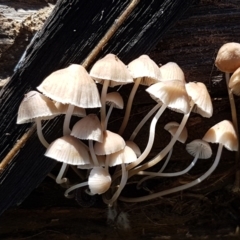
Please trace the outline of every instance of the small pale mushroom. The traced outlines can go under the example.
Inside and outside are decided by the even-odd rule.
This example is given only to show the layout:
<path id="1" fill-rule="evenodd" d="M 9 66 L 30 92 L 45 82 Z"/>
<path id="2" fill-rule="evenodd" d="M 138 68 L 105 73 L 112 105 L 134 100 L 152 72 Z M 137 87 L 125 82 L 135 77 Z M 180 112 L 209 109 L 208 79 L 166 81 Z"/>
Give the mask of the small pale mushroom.
<path id="1" fill-rule="evenodd" d="M 212 127 L 206 132 L 202 140 L 213 143 L 218 143 L 219 145 L 215 159 L 211 167 L 200 177 L 193 181 L 183 185 L 162 191 L 160 192 L 137 198 L 130 198 L 120 197 L 119 200 L 127 202 L 140 202 L 149 200 L 166 195 L 184 190 L 194 186 L 198 184 L 207 178 L 216 168 L 220 160 L 223 147 L 231 151 L 237 151 L 239 146 L 238 147 L 238 142 L 235 130 L 231 122 L 227 120 L 223 120 Z"/>
<path id="2" fill-rule="evenodd" d="M 103 134 L 101 124 L 96 114 L 90 114 L 80 120 L 74 125 L 72 130 L 71 135 L 77 138 L 84 140 L 88 140 L 90 153 L 94 164 L 96 166 L 100 165 L 99 164 L 93 148 L 93 141 L 102 142 L 103 140 Z"/>
<path id="3" fill-rule="evenodd" d="M 53 159 L 63 163 L 63 164 L 59 173 L 57 177 L 56 182 L 59 184 L 63 183 L 67 181 L 67 179 L 62 177 L 65 171 L 67 164 L 76 165 L 86 164 L 90 163 L 90 158 L 88 152 L 85 145 L 78 139 L 72 136 L 67 135 L 57 139 L 50 144 L 45 153 L 45 156 Z"/>
<path id="4" fill-rule="evenodd" d="M 47 148 L 49 144 L 45 139 L 42 132 L 41 120 L 47 120 L 59 114 L 59 113 L 53 102 L 48 98 L 40 93 L 36 91 L 31 91 L 26 94 L 25 95 L 19 107 L 17 119 L 17 124 L 22 124 L 30 122 L 35 122 L 37 126 L 37 131 L 38 137 L 41 143 Z"/>
<path id="5" fill-rule="evenodd" d="M 105 57 L 99 60 L 95 63 L 90 71 L 90 76 L 97 82 L 103 84 L 101 95 L 101 105 L 102 103 L 101 112 L 101 123 L 104 131 L 105 129 L 106 107 L 105 105 L 106 101 L 106 97 L 108 86 L 113 87 L 118 85 L 122 85 L 127 84 L 133 82 L 133 80 L 126 66 L 116 55 L 112 54 L 107 54 Z"/>
<path id="6" fill-rule="evenodd" d="M 64 135 L 70 134 L 69 124 L 72 114 L 74 110 L 74 106 L 84 108 L 96 108 L 101 107 L 100 99 L 98 90 L 96 85 L 92 78 L 90 77 L 85 68 L 80 65 L 76 64 L 69 65 L 69 67 L 55 71 L 43 80 L 43 82 L 36 88 L 45 95 L 54 100 L 63 104 L 69 104 L 68 109 L 65 116 L 63 129 Z"/>
<path id="7" fill-rule="evenodd" d="M 149 86 L 160 81 L 161 78 L 161 74 L 159 68 L 155 62 L 147 55 L 141 55 L 141 56 L 134 60 L 128 64 L 128 68 L 134 80 L 134 85 L 129 96 L 123 121 L 121 126 L 118 132 L 121 136 L 122 135 L 127 125 L 129 118 L 132 106 L 132 103 L 137 90 L 139 86 L 140 85 L 144 85 Z"/>
<path id="8" fill-rule="evenodd" d="M 161 81 L 178 80 L 180 80 L 185 83 L 185 78 L 184 74 L 182 70 L 177 63 L 173 62 L 168 62 L 160 67 L 161 77 Z"/>

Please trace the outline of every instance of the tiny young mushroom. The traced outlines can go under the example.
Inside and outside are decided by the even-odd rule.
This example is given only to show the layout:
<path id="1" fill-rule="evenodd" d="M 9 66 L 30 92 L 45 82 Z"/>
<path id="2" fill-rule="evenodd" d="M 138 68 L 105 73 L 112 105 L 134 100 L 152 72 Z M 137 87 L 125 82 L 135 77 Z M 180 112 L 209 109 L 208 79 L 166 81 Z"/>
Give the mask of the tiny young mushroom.
<path id="1" fill-rule="evenodd" d="M 50 144 L 46 151 L 45 156 L 56 160 L 63 163 L 65 167 L 62 167 L 57 177 L 56 182 L 59 184 L 66 182 L 67 182 L 67 179 L 62 177 L 64 174 L 67 164 L 76 165 L 86 164 L 90 163 L 90 159 L 87 148 L 86 147 L 80 140 L 72 136 L 66 135 L 62 137 L 57 139 Z"/>
<path id="2" fill-rule="evenodd" d="M 25 95 L 19 107 L 17 119 L 17 124 L 22 124 L 30 122 L 35 122 L 37 126 L 37 131 L 38 137 L 41 143 L 47 148 L 49 144 L 45 139 L 42 132 L 41 120 L 47 120 L 59 114 L 59 113 L 53 102 L 48 98 L 40 93 L 36 91 L 31 91 L 26 94 Z"/>
<path id="3" fill-rule="evenodd" d="M 140 202 L 149 200 L 166 195 L 184 190 L 194 186 L 198 184 L 207 178 L 216 168 L 220 160 L 223 147 L 231 151 L 237 151 L 238 149 L 238 142 L 235 130 L 231 122 L 227 120 L 223 120 L 212 127 L 206 132 L 202 140 L 213 143 L 217 143 L 219 144 L 216 156 L 214 161 L 211 167 L 201 176 L 195 180 L 186 184 L 159 192 L 157 193 L 151 194 L 147 196 L 136 198 L 130 198 L 120 197 L 119 200 L 127 202 Z"/>
<path id="4" fill-rule="evenodd" d="M 112 54 L 107 54 L 106 56 L 99 60 L 95 63 L 90 71 L 90 76 L 97 82 L 103 84 L 101 95 L 101 122 L 103 130 L 107 130 L 105 128 L 106 108 L 105 104 L 106 102 L 106 97 L 108 86 L 113 87 L 118 85 L 122 85 L 127 84 L 133 82 L 133 80 L 126 66 L 116 55 Z"/>
<path id="5" fill-rule="evenodd" d="M 121 126 L 118 132 L 121 136 L 122 135 L 127 125 L 129 118 L 132 106 L 132 103 L 137 90 L 139 86 L 140 85 L 144 85 L 149 86 L 152 84 L 159 82 L 161 79 L 161 74 L 158 66 L 157 65 L 149 56 L 145 55 L 141 55 L 141 56 L 134 60 L 128 64 L 128 68 L 134 80 L 134 85 L 129 96 L 123 121 Z"/>
<path id="6" fill-rule="evenodd" d="M 92 78 L 90 77 L 85 68 L 80 65 L 76 64 L 69 65 L 69 67 L 55 71 L 42 81 L 43 82 L 36 88 L 45 95 L 54 100 L 61 103 L 65 104 L 69 104 L 67 112 L 65 116 L 63 129 L 64 135 L 70 134 L 69 123 L 75 106 L 83 108 L 96 108 L 101 107 L 100 99 L 98 90 L 96 85 Z"/>
<path id="7" fill-rule="evenodd" d="M 71 135 L 77 138 L 84 140 L 88 140 L 90 153 L 93 161 L 94 165 L 97 166 L 99 165 L 98 160 L 95 154 L 93 147 L 93 141 L 102 142 L 103 140 L 103 134 L 101 124 L 96 114 L 90 114 L 80 120 L 74 125 L 72 130 Z"/>
<path id="8" fill-rule="evenodd" d="M 109 109 L 107 114 L 106 116 L 105 125 L 105 129 L 107 129 L 107 127 L 109 119 L 110 116 L 113 108 L 122 109 L 123 109 L 124 105 L 123 99 L 119 93 L 117 92 L 109 92 L 111 93 L 107 93 L 106 98 L 106 104 L 109 105 Z"/>

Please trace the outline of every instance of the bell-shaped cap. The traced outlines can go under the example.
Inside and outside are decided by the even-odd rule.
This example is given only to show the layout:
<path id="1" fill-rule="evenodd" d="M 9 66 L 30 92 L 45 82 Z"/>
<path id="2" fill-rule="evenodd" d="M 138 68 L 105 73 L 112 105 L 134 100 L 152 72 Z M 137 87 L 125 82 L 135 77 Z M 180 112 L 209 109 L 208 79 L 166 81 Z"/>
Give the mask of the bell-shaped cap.
<path id="1" fill-rule="evenodd" d="M 126 142 L 126 146 L 130 147 L 135 153 L 138 158 L 141 154 L 141 151 L 137 144 L 134 142 L 129 140 L 127 141 Z"/>
<path id="2" fill-rule="evenodd" d="M 114 108 L 123 109 L 124 105 L 123 99 L 119 93 L 117 92 L 109 92 L 111 93 L 107 93 L 106 98 L 106 104 L 110 106 L 111 105 L 113 105 Z"/>
<path id="3" fill-rule="evenodd" d="M 55 71 L 42 81 L 43 82 L 36 88 L 45 95 L 54 100 L 61 103 L 66 104 L 70 104 L 78 107 L 87 108 L 94 108 L 101 107 L 101 104 L 98 90 L 96 85 L 92 78 L 90 77 L 85 68 L 80 65 L 76 64 L 69 65 L 69 67 Z"/>
<path id="4" fill-rule="evenodd" d="M 63 104 L 59 102 L 56 102 L 54 103 L 60 114 L 66 114 L 68 109 L 69 104 Z M 81 118 L 86 116 L 86 110 L 84 108 L 78 107 L 74 107 L 74 110 L 72 115 L 79 117 L 81 117 Z"/>
<path id="5" fill-rule="evenodd" d="M 47 120 L 59 114 L 59 113 L 53 102 L 48 98 L 40 93 L 36 91 L 31 91 L 26 94 L 25 95 L 19 107 L 17 119 L 17 124 L 22 124 L 30 122 L 33 122 L 36 118 L 40 118 L 42 120 Z"/>
<path id="6" fill-rule="evenodd" d="M 233 74 L 230 79 L 229 82 L 229 87 L 234 94 L 240 96 L 240 66 Z"/>
<path id="7" fill-rule="evenodd" d="M 194 112 L 199 114 L 204 117 L 210 118 L 212 116 L 213 112 L 213 107 L 212 103 L 211 98 L 205 85 L 206 84 L 204 84 L 200 82 L 190 82 L 185 85 L 188 94 L 191 98 L 195 105 L 194 106 L 192 110 Z"/>
<path id="8" fill-rule="evenodd" d="M 57 160 L 57 161 L 73 165 L 81 165 L 90 163 L 90 159 L 87 148 L 82 144 L 80 140 L 72 136 L 66 135 L 53 141 L 47 149 L 45 155 L 46 156 L 53 159 Z"/>
<path id="9" fill-rule="evenodd" d="M 189 97 L 186 91 L 185 85 L 182 81 L 178 80 L 169 80 L 171 81 L 167 81 L 156 83 L 147 88 L 146 90 L 155 101 L 166 104 L 171 109 L 175 111 L 180 112 L 184 114 L 188 113 L 190 109 Z"/>
<path id="10" fill-rule="evenodd" d="M 215 64 L 218 69 L 223 72 L 232 73 L 238 68 L 240 67 L 240 44 L 235 42 L 231 42 L 223 45 L 222 46 L 219 50 L 216 57 Z"/>
<path id="11" fill-rule="evenodd" d="M 165 131 L 166 130 L 173 136 L 175 135 L 179 127 L 179 123 L 173 121 L 168 123 L 164 126 Z M 188 132 L 186 127 L 184 125 L 184 127 L 177 140 L 182 143 L 185 143 L 188 137 Z"/>
<path id="12" fill-rule="evenodd" d="M 177 63 L 173 62 L 168 62 L 160 67 L 160 70 L 162 78 L 161 81 L 178 80 L 180 80 L 185 83 L 185 78 L 184 74 L 182 70 Z"/>
<path id="13" fill-rule="evenodd" d="M 119 85 L 122 85 L 127 84 L 133 82 L 133 79 L 128 70 L 125 64 L 115 55 L 110 53 L 111 54 L 108 54 L 103 58 L 99 60 L 95 63 L 90 71 L 90 74 L 93 79 L 97 82 L 103 84 L 103 81 L 110 81 L 109 86 L 112 87 Z"/>
<path id="14" fill-rule="evenodd" d="M 80 139 L 87 140 L 92 140 L 100 142 L 104 141 L 103 140 L 103 134 L 101 124 L 96 114 L 90 114 L 88 115 L 77 122 L 75 124 L 73 127 L 71 134 L 73 136 Z"/>
<path id="15" fill-rule="evenodd" d="M 159 68 L 155 62 L 147 55 L 141 55 L 141 56 L 134 60 L 128 64 L 128 68 L 131 74 L 134 79 L 141 78 L 140 84 L 143 85 L 149 86 L 161 80 L 161 74 Z"/>
<path id="16" fill-rule="evenodd" d="M 117 152 L 110 155 L 109 156 L 109 165 L 110 167 L 122 164 L 122 163 L 127 164 L 133 162 L 137 160 L 137 157 L 135 153 L 130 147 L 126 146 L 121 150 Z"/>
<path id="17" fill-rule="evenodd" d="M 226 148 L 231 151 L 238 151 L 238 141 L 236 133 L 233 126 L 231 122 L 227 120 L 223 120 L 212 127 L 206 132 L 203 138 L 204 141 L 215 143 L 219 143 L 223 145 Z"/>
<path id="18" fill-rule="evenodd" d="M 102 194 L 107 191 L 110 187 L 112 182 L 111 177 L 107 170 L 101 167 L 94 167 L 91 171 L 88 179 L 88 183 L 90 191 L 93 194 Z"/>
<path id="19" fill-rule="evenodd" d="M 196 139 L 186 145 L 186 149 L 188 153 L 194 157 L 198 154 L 199 155 L 198 158 L 201 159 L 206 159 L 210 158 L 212 154 L 212 150 L 210 146 L 206 141 L 200 139 Z"/>
<path id="20" fill-rule="evenodd" d="M 108 130 L 107 130 L 103 132 L 103 140 L 100 144 L 100 142 L 96 142 L 94 146 L 94 150 L 96 155 L 108 155 L 116 152 L 122 150 L 125 146 L 126 145 L 124 140 L 120 135 L 115 133 Z"/>

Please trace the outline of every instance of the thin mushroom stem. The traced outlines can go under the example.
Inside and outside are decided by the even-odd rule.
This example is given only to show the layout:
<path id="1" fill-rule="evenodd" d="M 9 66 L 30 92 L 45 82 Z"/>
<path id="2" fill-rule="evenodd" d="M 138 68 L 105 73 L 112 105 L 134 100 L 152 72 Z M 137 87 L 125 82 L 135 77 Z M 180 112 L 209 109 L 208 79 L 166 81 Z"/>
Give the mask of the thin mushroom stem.
<path id="1" fill-rule="evenodd" d="M 147 145 L 145 149 L 141 155 L 139 156 L 137 160 L 130 164 L 126 167 L 127 171 L 128 171 L 136 166 L 144 160 L 147 156 L 151 150 L 151 148 L 152 148 L 155 136 L 155 130 L 157 122 L 159 118 L 165 110 L 166 109 L 168 105 L 167 104 L 163 104 L 154 117 L 151 122 L 149 133 L 149 137 Z"/>
<path id="2" fill-rule="evenodd" d="M 227 85 L 229 100 L 231 110 L 232 122 L 236 132 L 237 138 L 239 141 L 239 135 L 238 122 L 237 118 L 236 107 L 233 94 L 230 88 L 229 87 L 229 83 L 230 75 L 229 73 L 225 73 L 226 85 Z M 240 189 L 240 170 L 238 169 L 238 165 L 240 160 L 239 159 L 239 150 L 237 150 L 235 157 L 235 158 L 237 169 L 235 176 L 235 180 L 234 184 L 233 189 L 234 192 L 238 192 Z"/>
<path id="3" fill-rule="evenodd" d="M 173 147 L 169 152 L 165 161 L 162 167 L 157 173 L 162 173 L 166 167 L 172 155 L 173 149 Z M 143 182 L 156 176 L 150 176 L 152 175 L 145 177 L 138 182 L 136 188 L 139 189 L 140 189 Z"/>
<path id="4" fill-rule="evenodd" d="M 37 127 L 37 134 L 40 141 L 44 147 L 48 148 L 49 146 L 49 144 L 45 139 L 42 132 L 42 127 L 41 120 L 38 118 L 35 119 L 35 120 Z"/>
<path id="5" fill-rule="evenodd" d="M 64 120 L 63 129 L 63 135 L 66 136 L 64 135 L 69 135 L 71 132 L 70 128 L 69 128 L 71 117 L 73 113 L 74 109 L 74 105 L 69 104 Z"/>
<path id="6" fill-rule="evenodd" d="M 107 80 L 105 80 L 103 84 L 101 95 L 101 106 L 102 104 L 101 111 L 101 123 L 103 131 L 105 131 L 106 130 L 105 125 L 106 127 L 105 123 L 106 113 L 106 98 L 107 90 L 109 85 L 109 81 Z"/>
<path id="7" fill-rule="evenodd" d="M 198 151 L 198 152 L 194 158 L 193 160 L 188 167 L 181 171 L 173 173 L 168 173 L 156 172 L 158 173 L 143 171 L 138 172 L 138 175 L 147 175 L 155 177 L 174 177 L 182 175 L 186 173 L 191 170 L 192 167 L 195 166 L 196 163 L 198 159 L 200 151 Z"/>
<path id="8" fill-rule="evenodd" d="M 107 127 L 109 119 L 110 116 L 114 105 L 115 104 L 111 103 L 106 116 L 105 123 L 105 129 L 107 129 Z"/>
<path id="9" fill-rule="evenodd" d="M 146 163 L 142 165 L 135 168 L 136 169 L 131 170 L 129 174 L 129 178 L 134 175 L 138 173 L 140 171 L 144 170 L 153 166 L 163 159 L 168 153 L 171 149 L 179 137 L 189 117 L 194 104 L 190 104 L 191 106 L 190 111 L 186 114 L 184 114 L 184 116 L 175 134 L 172 138 L 168 145 L 156 156 L 153 159 Z"/>
<path id="10" fill-rule="evenodd" d="M 116 201 L 120 194 L 122 190 L 126 184 L 128 177 L 128 172 L 126 171 L 126 167 L 124 162 L 123 161 L 121 165 L 122 169 L 122 175 L 121 180 L 119 186 L 117 190 L 114 194 L 111 199 L 107 200 L 105 195 L 103 195 L 103 200 L 107 205 L 108 203 L 109 207 L 112 207 L 114 202 Z"/>
<path id="11" fill-rule="evenodd" d="M 220 160 L 221 155 L 223 147 L 223 145 L 221 144 L 219 144 L 218 151 L 212 166 L 211 166 L 207 172 L 205 172 L 202 176 L 191 182 L 171 189 L 166 190 L 156 193 L 147 196 L 135 198 L 131 198 L 119 197 L 120 202 L 121 201 L 128 202 L 140 202 L 149 200 L 167 195 L 173 193 L 181 191 L 189 188 L 194 186 L 198 184 L 204 180 L 209 176 L 210 176 L 213 171 L 215 170 Z"/>
<path id="12" fill-rule="evenodd" d="M 127 104 L 125 113 L 123 121 L 120 128 L 118 132 L 119 135 L 122 135 L 127 125 L 129 118 L 131 110 L 134 97 L 139 86 L 142 78 L 137 78 L 134 83 L 133 87 L 129 96 Z"/>
<path id="13" fill-rule="evenodd" d="M 56 179 L 56 183 L 59 184 L 65 183 L 69 180 L 66 178 L 62 178 L 64 174 L 67 167 L 67 163 L 63 163 L 61 168 Z"/>
<path id="14" fill-rule="evenodd" d="M 90 152 L 94 165 L 95 166 L 99 166 L 99 164 L 98 160 L 94 151 L 93 144 L 93 140 L 89 140 L 88 143 L 89 141 L 89 148 Z"/>
<path id="15" fill-rule="evenodd" d="M 78 188 L 83 187 L 88 185 L 88 181 L 84 182 L 83 182 L 75 185 L 69 188 L 65 191 L 64 196 L 68 198 L 69 197 L 72 197 L 68 195 L 70 194 L 69 193 L 74 190 Z"/>
<path id="16" fill-rule="evenodd" d="M 135 129 L 129 139 L 130 141 L 134 141 L 135 138 L 138 133 L 143 126 L 147 121 L 157 110 L 158 109 L 161 107 L 162 103 L 159 103 L 155 105 L 148 113 L 141 121 Z"/>

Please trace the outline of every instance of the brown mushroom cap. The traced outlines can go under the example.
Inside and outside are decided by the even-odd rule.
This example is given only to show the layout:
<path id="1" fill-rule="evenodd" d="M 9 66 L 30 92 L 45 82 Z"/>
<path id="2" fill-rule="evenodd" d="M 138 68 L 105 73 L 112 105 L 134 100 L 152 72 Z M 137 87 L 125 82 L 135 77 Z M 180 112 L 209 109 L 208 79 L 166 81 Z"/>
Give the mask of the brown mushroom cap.
<path id="1" fill-rule="evenodd" d="M 150 86 L 150 85 L 160 81 L 161 79 L 161 74 L 159 68 L 155 62 L 147 55 L 141 55 L 141 56 L 134 60 L 128 64 L 128 68 L 131 74 L 134 79 L 139 78 L 141 78 L 141 80 L 140 84 Z"/>
<path id="2" fill-rule="evenodd" d="M 224 44 L 219 50 L 215 61 L 216 68 L 217 67 L 220 71 L 228 73 L 233 73 L 239 66 L 240 68 L 240 44 L 235 42 L 232 42 Z"/>
<path id="3" fill-rule="evenodd" d="M 97 82 L 103 84 L 103 81 L 110 81 L 109 86 L 112 87 L 119 85 L 127 84 L 133 82 L 133 80 L 126 66 L 116 55 L 112 54 L 107 54 L 105 57 L 99 60 L 95 63 L 90 71 L 90 76 Z"/>
<path id="4" fill-rule="evenodd" d="M 46 78 L 45 77 L 44 81 L 36 88 L 45 95 L 54 100 L 61 103 L 66 104 L 70 104 L 78 107 L 87 108 L 94 108 L 101 107 L 101 104 L 98 90 L 96 85 L 92 78 L 90 77 L 85 68 L 80 65 L 76 64 L 69 65 L 69 67 L 55 71 Z"/>
<path id="5" fill-rule="evenodd" d="M 26 94 L 25 95 L 19 107 L 17 120 L 17 124 L 22 124 L 35 121 L 34 120 L 34 119 L 39 118 L 43 120 L 47 120 L 59 114 L 59 113 L 53 102 L 48 98 L 40 93 L 36 91 L 31 91 Z"/>
<path id="6" fill-rule="evenodd" d="M 229 87 L 233 93 L 239 96 L 240 96 L 240 66 L 233 74 L 230 79 L 229 82 Z"/>
<path id="7" fill-rule="evenodd" d="M 231 122 L 227 120 L 223 120 L 212 127 L 207 131 L 203 138 L 204 141 L 215 143 L 221 143 L 226 148 L 231 151 L 237 151 L 238 149 L 238 141 L 236 133 L 233 126 Z"/>

